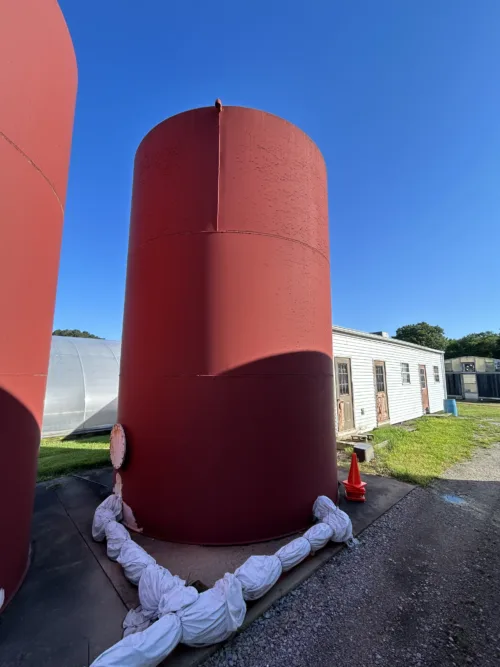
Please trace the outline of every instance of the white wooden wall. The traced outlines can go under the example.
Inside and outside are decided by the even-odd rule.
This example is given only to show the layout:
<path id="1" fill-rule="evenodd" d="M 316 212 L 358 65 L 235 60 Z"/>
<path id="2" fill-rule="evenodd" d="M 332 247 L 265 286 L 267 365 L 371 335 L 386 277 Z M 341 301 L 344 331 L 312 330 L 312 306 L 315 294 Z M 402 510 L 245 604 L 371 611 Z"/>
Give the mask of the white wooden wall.
<path id="1" fill-rule="evenodd" d="M 446 396 L 446 381 L 444 367 L 444 355 L 416 346 L 402 345 L 380 337 L 365 337 L 336 327 L 333 331 L 333 357 L 345 357 L 351 360 L 354 418 L 356 431 L 371 430 L 377 426 L 373 360 L 385 361 L 386 368 L 389 414 L 391 423 L 397 423 L 418 417 L 423 415 L 418 366 L 424 363 L 426 367 L 430 409 L 431 413 L 443 410 L 443 400 Z M 410 364 L 410 384 L 402 385 L 401 362 Z M 433 366 L 439 366 L 440 382 L 435 382 Z"/>

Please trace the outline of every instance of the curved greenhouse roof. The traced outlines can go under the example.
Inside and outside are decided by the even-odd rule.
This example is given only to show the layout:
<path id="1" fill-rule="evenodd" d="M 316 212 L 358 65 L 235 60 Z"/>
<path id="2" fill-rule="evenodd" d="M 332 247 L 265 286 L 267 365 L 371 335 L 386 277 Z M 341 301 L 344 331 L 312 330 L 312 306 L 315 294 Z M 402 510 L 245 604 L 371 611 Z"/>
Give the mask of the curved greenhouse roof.
<path id="1" fill-rule="evenodd" d="M 120 341 L 53 336 L 52 340 L 42 430 L 42 437 L 98 430 L 111 427 L 116 421 L 119 369 L 121 346 Z"/>

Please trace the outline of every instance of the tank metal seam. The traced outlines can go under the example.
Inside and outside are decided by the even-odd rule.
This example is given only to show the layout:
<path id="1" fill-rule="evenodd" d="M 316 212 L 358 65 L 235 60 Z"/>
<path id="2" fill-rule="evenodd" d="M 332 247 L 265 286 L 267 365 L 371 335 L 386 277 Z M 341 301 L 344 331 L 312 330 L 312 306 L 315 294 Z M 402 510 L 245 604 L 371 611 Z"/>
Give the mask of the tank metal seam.
<path id="1" fill-rule="evenodd" d="M 145 246 L 163 237 L 178 236 L 182 236 L 204 234 L 243 234 L 268 237 L 280 239 L 296 243 L 308 248 L 322 256 L 326 260 L 329 265 L 330 262 L 329 257 L 325 253 L 311 245 L 297 239 L 276 234 L 246 230 L 232 230 L 231 229 L 214 231 L 210 230 L 190 231 L 179 231 L 161 234 L 148 240 L 137 246 L 132 254 L 133 254 L 141 249 Z"/>
<path id="2" fill-rule="evenodd" d="M 64 213 L 64 208 L 62 203 L 54 186 L 41 169 L 21 148 L 1 131 L 0 132 L 0 137 L 2 138 L 24 157 L 31 166 L 40 174 L 50 187 L 58 202 L 62 212 Z"/>
<path id="3" fill-rule="evenodd" d="M 219 224 L 220 202 L 220 195 L 221 173 L 221 122 L 222 110 L 221 108 L 218 112 L 218 153 L 217 160 L 218 158 L 217 173 L 217 198 L 216 221 L 216 232 L 219 232 Z"/>
<path id="4" fill-rule="evenodd" d="M 47 378 L 48 374 L 46 373 L 6 373 L 2 372 L 1 374 L 0 372 L 0 378 L 3 377 L 43 377 Z"/>

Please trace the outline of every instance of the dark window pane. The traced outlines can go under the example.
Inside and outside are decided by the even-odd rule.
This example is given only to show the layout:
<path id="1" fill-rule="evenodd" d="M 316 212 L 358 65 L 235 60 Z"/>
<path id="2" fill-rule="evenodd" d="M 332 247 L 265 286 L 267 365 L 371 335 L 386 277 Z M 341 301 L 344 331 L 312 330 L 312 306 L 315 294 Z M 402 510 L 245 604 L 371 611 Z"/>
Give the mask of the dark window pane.
<path id="1" fill-rule="evenodd" d="M 376 365 L 375 367 L 376 379 L 376 384 L 377 392 L 384 392 L 386 391 L 385 386 L 384 367 L 380 365 Z"/>
<path id="2" fill-rule="evenodd" d="M 421 388 L 426 388 L 426 380 L 425 369 L 421 368 L 420 370 L 419 368 L 420 374 L 420 382 Z"/>
<path id="3" fill-rule="evenodd" d="M 338 372 L 339 394 L 342 395 L 349 395 L 350 391 L 349 383 L 348 364 L 346 363 L 338 363 Z"/>
<path id="4" fill-rule="evenodd" d="M 402 381 L 403 384 L 410 384 L 410 374 L 409 363 L 401 363 Z"/>

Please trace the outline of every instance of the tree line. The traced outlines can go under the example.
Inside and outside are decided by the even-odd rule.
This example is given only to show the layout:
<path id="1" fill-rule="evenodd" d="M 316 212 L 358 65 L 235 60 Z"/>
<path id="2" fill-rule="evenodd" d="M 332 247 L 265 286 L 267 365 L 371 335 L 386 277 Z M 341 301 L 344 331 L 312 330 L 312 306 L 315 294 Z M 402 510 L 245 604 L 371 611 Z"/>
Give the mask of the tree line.
<path id="1" fill-rule="evenodd" d="M 446 338 L 443 327 L 422 322 L 421 323 L 405 325 L 397 329 L 395 338 L 401 340 L 431 348 L 445 351 L 445 358 L 451 358 L 465 356 L 487 357 L 500 359 L 500 334 L 490 331 L 469 334 L 461 338 L 455 339 Z M 100 339 L 99 337 L 86 331 L 64 329 L 55 329 L 52 335 Z"/>
<path id="2" fill-rule="evenodd" d="M 395 338 L 435 349 L 444 350 L 446 359 L 463 356 L 470 356 L 487 357 L 500 359 L 500 335 L 492 331 L 487 331 L 476 333 L 472 333 L 457 339 L 446 338 L 443 328 L 436 325 L 431 325 L 425 322 L 415 324 L 406 325 L 397 329 Z"/>
<path id="3" fill-rule="evenodd" d="M 52 335 L 56 336 L 79 337 L 83 338 L 102 339 L 101 337 L 92 334 L 87 331 L 83 331 L 76 329 L 71 330 L 67 329 L 57 329 L 52 332 Z"/>

